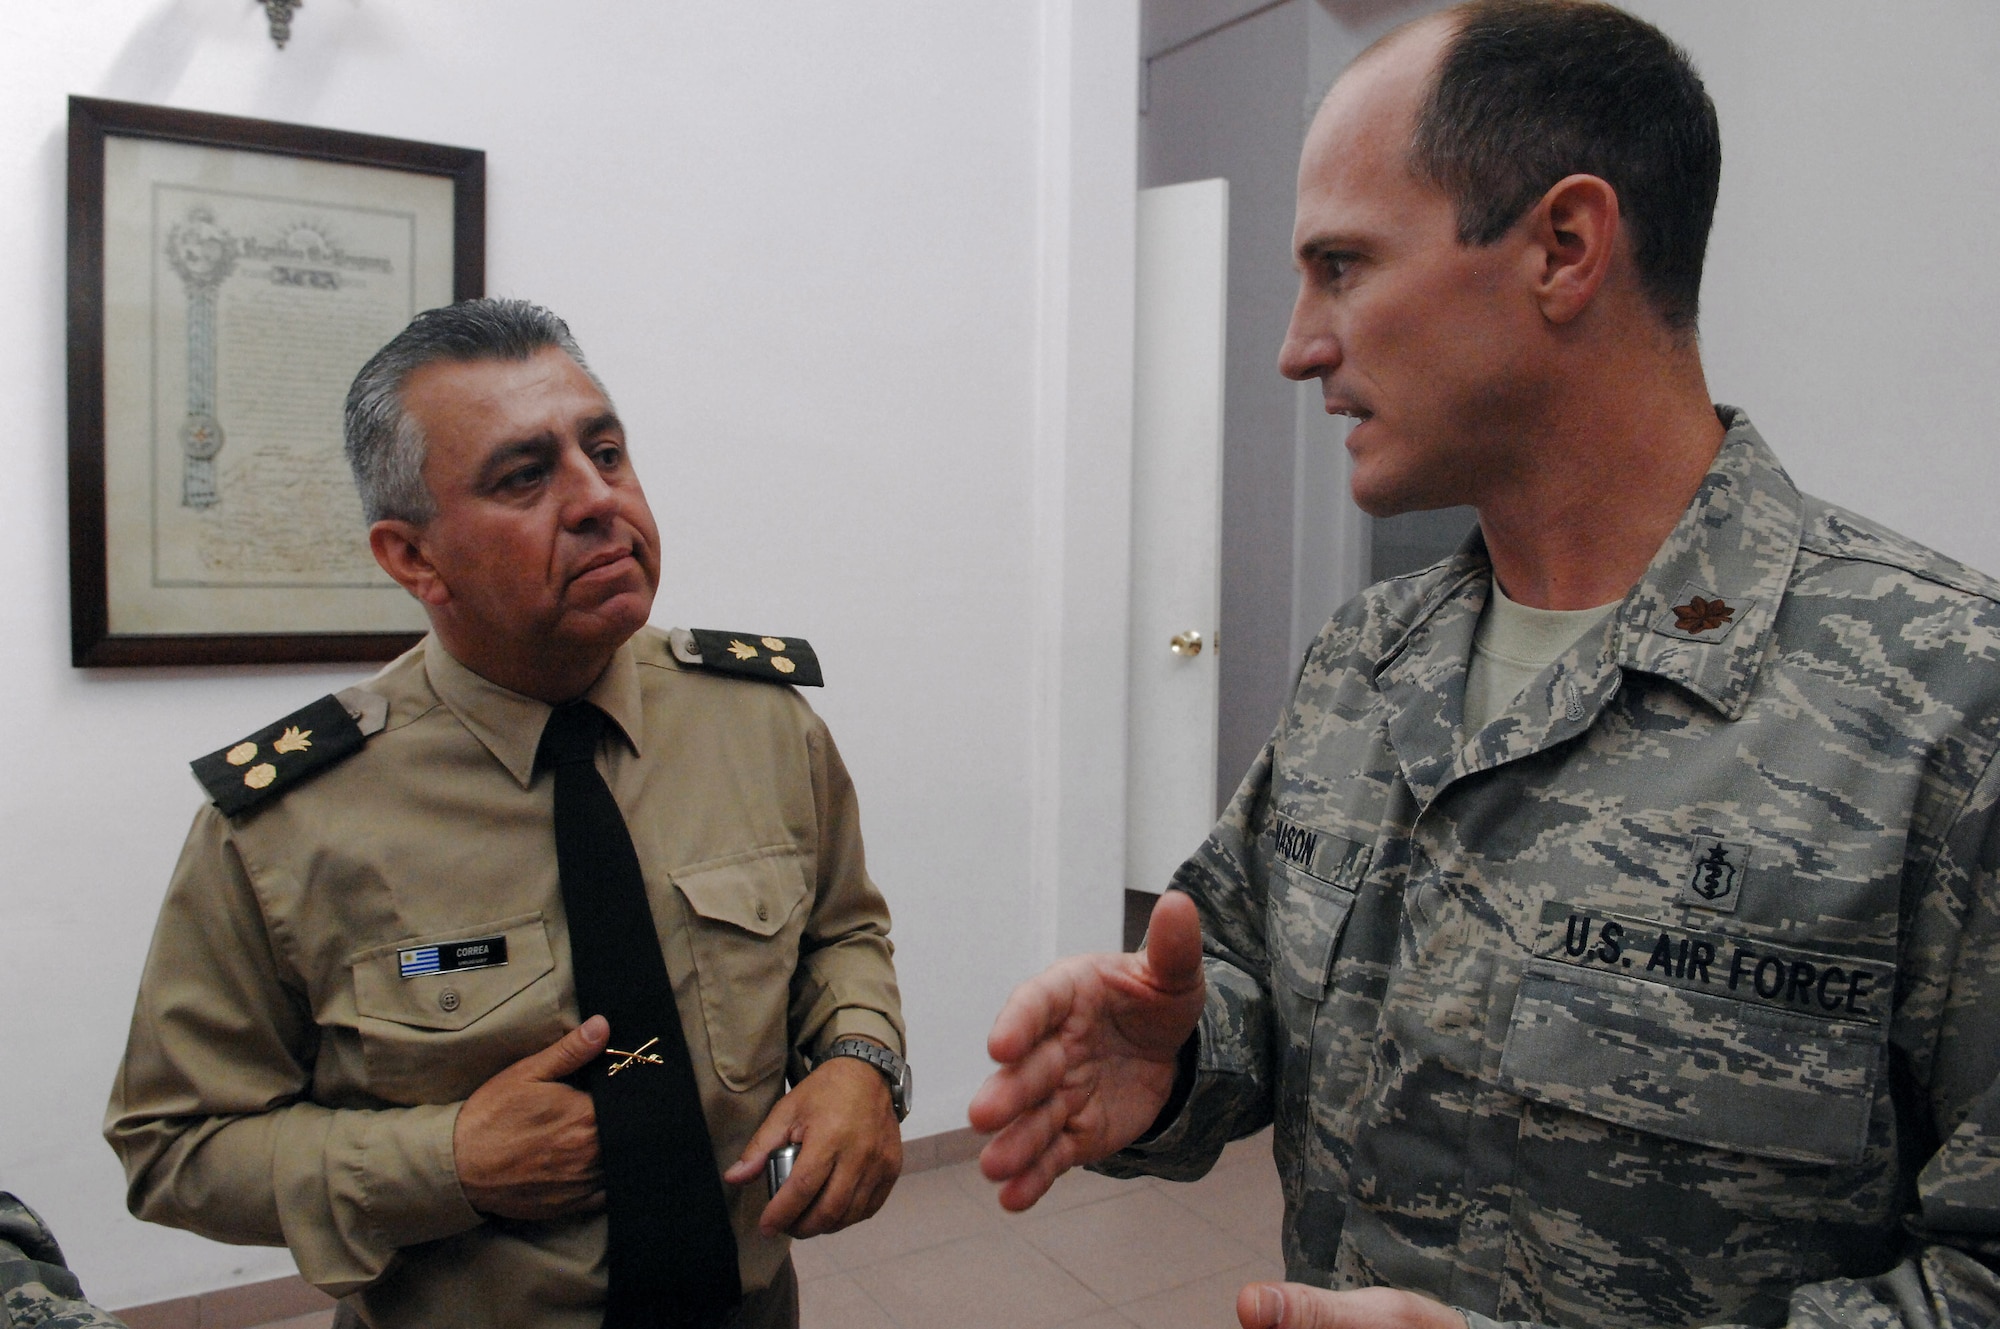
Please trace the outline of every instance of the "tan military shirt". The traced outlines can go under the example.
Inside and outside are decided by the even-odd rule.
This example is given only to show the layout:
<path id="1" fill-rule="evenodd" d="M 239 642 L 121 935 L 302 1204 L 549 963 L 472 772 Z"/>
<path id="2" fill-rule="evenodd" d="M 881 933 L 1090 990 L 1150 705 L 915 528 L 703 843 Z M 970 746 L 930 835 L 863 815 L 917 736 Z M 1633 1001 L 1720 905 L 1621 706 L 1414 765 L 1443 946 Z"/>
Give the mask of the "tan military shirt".
<path id="1" fill-rule="evenodd" d="M 197 816 L 162 907 L 105 1133 L 125 1163 L 135 1214 L 230 1242 L 289 1245 L 306 1279 L 337 1296 L 358 1291 L 365 1316 L 377 1326 L 598 1326 L 605 1287 L 605 1219 L 518 1223 L 475 1213 L 457 1183 L 451 1139 L 459 1104 L 486 1079 L 579 1024 L 553 844 L 552 779 L 533 770 L 549 706 L 488 683 L 449 656 L 432 636 L 363 685 L 388 701 L 387 725 L 360 752 L 233 821 L 207 805 Z M 632 830 L 720 1167 L 734 1160 L 809 1056 L 847 1033 L 904 1046 L 886 905 L 866 875 L 854 791 L 825 725 L 791 688 L 706 674 L 674 660 L 663 634 L 645 629 L 626 645 L 587 696 L 612 717 L 598 763 Z M 731 1192 L 745 1290 L 767 1287 L 785 1266 L 787 1242 L 758 1235 L 755 1221 L 769 1197 L 761 1180 Z M 427 944 L 505 937 L 506 964 L 403 978 L 397 953 Z"/>

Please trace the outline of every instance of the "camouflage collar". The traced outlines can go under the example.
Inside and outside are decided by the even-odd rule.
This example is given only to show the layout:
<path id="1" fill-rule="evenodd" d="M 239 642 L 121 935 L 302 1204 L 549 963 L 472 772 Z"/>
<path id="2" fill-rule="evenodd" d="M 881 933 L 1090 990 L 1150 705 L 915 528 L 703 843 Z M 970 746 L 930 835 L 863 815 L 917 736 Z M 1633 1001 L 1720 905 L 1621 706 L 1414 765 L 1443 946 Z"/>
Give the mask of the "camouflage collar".
<path id="1" fill-rule="evenodd" d="M 1794 568 L 1804 521 L 1803 497 L 1742 410 L 1718 405 L 1727 434 L 1712 468 L 1685 514 L 1613 617 L 1612 658 L 1621 668 L 1649 673 L 1682 685 L 1731 721 L 1743 715 L 1766 651 L 1767 638 Z"/>
<path id="2" fill-rule="evenodd" d="M 1606 663 L 1655 675 L 1682 685 L 1732 721 L 1743 714 L 1765 650 L 1765 641 L 1797 559 L 1806 506 L 1798 489 L 1741 408 L 1719 405 L 1716 410 L 1727 431 L 1710 473 L 1643 576 L 1607 622 L 1609 640 L 1590 632 L 1575 647 L 1584 665 L 1602 642 Z M 1446 626 L 1430 621 L 1450 604 L 1475 616 L 1483 608 L 1491 571 L 1483 537 L 1476 525 L 1460 548 L 1426 579 L 1428 586 L 1406 630 L 1376 664 L 1377 681 L 1415 653 L 1411 648 Z M 1471 624 L 1458 624 L 1469 651 Z"/>
<path id="3" fill-rule="evenodd" d="M 1426 805 L 1452 781 L 1486 765 L 1462 745 L 1463 698 L 1474 633 L 1492 581 L 1483 540 L 1476 526 L 1460 549 L 1437 572 L 1427 575 L 1428 586 L 1408 628 L 1375 667 L 1374 683 L 1388 703 L 1390 739 L 1408 785 L 1421 805 Z M 1482 738 L 1504 728 L 1510 735 L 1520 728 L 1509 717 L 1489 727 Z"/>
<path id="4" fill-rule="evenodd" d="M 1424 578 L 1424 592 L 1405 630 L 1375 664 L 1375 684 L 1391 702 L 1391 740 L 1411 790 L 1424 805 L 1458 778 L 1520 759 L 1585 732 L 1617 691 L 1625 670 L 1641 671 L 1676 682 L 1732 721 L 1744 713 L 1798 549 L 1805 508 L 1800 494 L 1741 410 L 1717 407 L 1728 432 L 1709 475 L 1640 581 L 1600 629 L 1585 633 L 1509 711 L 1475 736 L 1462 733 L 1463 696 L 1474 631 L 1491 583 L 1490 560 L 1477 526 L 1450 559 Z"/>

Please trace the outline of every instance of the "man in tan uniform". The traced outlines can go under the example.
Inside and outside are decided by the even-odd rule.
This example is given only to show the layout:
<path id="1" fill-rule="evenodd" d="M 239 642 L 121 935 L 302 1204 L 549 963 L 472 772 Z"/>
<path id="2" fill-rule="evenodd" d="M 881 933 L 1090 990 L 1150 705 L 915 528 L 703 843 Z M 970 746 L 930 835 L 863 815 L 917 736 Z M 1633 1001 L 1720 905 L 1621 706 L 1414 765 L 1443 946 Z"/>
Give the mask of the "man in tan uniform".
<path id="1" fill-rule="evenodd" d="M 552 825 L 552 777 L 536 757 L 553 709 L 583 698 L 605 721 L 594 764 L 629 829 L 720 1180 L 740 1273 L 742 1306 L 711 1321 L 661 1306 L 657 1322 L 797 1325 L 788 1241 L 863 1220 L 882 1205 L 899 1171 L 908 1082 L 885 904 L 865 873 L 854 792 L 825 726 L 786 682 L 817 682 L 817 659 L 796 639 L 660 632 L 646 626 L 659 574 L 657 533 L 614 411 L 558 318 L 523 302 L 477 301 L 421 315 L 362 371 L 348 405 L 348 439 L 378 561 L 427 608 L 433 632 L 373 678 L 195 764 L 218 804 L 199 811 L 159 917 L 105 1131 L 126 1165 L 134 1214 L 229 1242 L 289 1245 L 305 1278 L 345 1301 L 344 1318 L 382 1327 L 651 1324 L 654 1312 L 607 1319 L 606 1168 L 592 1096 L 564 1080 L 662 1074 L 662 1061 L 576 1005 L 576 910 L 565 908 Z M 763 1164 L 787 1140 L 802 1145 L 790 1181 L 770 1199 Z"/>

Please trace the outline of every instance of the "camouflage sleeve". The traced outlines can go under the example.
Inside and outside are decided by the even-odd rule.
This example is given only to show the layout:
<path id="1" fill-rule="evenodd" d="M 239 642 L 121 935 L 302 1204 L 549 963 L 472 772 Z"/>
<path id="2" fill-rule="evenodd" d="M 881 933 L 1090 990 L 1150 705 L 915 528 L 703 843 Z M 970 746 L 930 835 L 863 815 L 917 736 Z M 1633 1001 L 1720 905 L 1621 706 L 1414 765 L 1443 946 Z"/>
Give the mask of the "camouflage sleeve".
<path id="1" fill-rule="evenodd" d="M 10 1193 L 0 1192 L 0 1329 L 125 1329 L 121 1320 L 85 1302 L 80 1284 L 68 1269 L 54 1237 L 33 1210 Z"/>
<path id="2" fill-rule="evenodd" d="M 1148 1139 L 1093 1165 L 1093 1170 L 1123 1179 L 1148 1174 L 1186 1182 L 1207 1174 L 1228 1142 L 1256 1132 L 1272 1121 L 1271 1026 L 1264 931 L 1264 874 L 1258 843 L 1274 759 L 1274 743 L 1267 743 L 1204 845 L 1176 873 L 1170 888 L 1187 893 L 1196 902 L 1202 925 L 1207 996 L 1199 1027 L 1196 1079 L 1180 1113 Z"/>
<path id="3" fill-rule="evenodd" d="M 1956 1329 L 1960 1326 L 1988 1326 L 2000 1323 L 2000 1302 L 1993 1273 L 1960 1251 L 1933 1245 L 1879 1276 L 1862 1279 L 1836 1279 L 1799 1287 L 1791 1296 L 1785 1329 Z M 1502 1322 L 1459 1308 L 1470 1329 L 1544 1329 L 1528 1322 Z M 1709 1329 L 1738 1329 L 1734 1326 L 1713 1326 Z"/>

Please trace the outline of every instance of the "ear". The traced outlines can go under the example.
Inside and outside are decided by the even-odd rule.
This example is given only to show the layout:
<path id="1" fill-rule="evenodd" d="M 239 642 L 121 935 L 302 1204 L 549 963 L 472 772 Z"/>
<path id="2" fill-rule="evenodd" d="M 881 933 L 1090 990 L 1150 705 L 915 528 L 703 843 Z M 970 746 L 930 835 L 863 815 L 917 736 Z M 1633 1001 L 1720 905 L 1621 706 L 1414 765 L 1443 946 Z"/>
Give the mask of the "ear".
<path id="1" fill-rule="evenodd" d="M 1543 257 L 1533 292 L 1544 316 L 1553 324 L 1567 324 L 1589 307 L 1611 272 L 1622 229 L 1619 204 L 1615 189 L 1601 177 L 1576 173 L 1556 183 L 1535 207 L 1529 219 L 1531 234 Z"/>
<path id="2" fill-rule="evenodd" d="M 369 533 L 369 544 L 376 561 L 390 577 L 428 608 L 438 609 L 450 602 L 451 591 L 424 549 L 423 528 L 400 519 L 385 519 L 372 524 Z"/>

